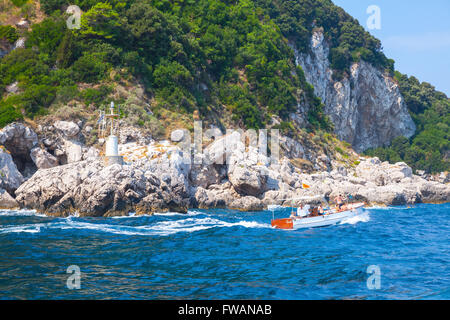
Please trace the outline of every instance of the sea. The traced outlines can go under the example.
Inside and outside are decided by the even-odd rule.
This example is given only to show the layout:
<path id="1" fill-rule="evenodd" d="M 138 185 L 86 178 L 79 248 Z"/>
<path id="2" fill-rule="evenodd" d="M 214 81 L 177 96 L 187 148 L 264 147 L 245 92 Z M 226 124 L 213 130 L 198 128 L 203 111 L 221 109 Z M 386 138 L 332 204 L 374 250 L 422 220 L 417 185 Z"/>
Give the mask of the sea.
<path id="1" fill-rule="evenodd" d="M 229 210 L 192 210 L 185 214 L 172 213 L 114 218 L 87 218 L 72 216 L 65 218 L 48 217 L 35 211 L 0 210 L 0 299 L 244 299 L 292 300 L 315 299 L 450 299 L 450 204 L 435 205 L 422 204 L 409 207 L 377 207 L 365 209 L 362 215 L 333 226 L 292 231 L 273 229 L 270 224 L 273 214 L 278 218 L 290 216 L 288 211 L 241 212 Z"/>

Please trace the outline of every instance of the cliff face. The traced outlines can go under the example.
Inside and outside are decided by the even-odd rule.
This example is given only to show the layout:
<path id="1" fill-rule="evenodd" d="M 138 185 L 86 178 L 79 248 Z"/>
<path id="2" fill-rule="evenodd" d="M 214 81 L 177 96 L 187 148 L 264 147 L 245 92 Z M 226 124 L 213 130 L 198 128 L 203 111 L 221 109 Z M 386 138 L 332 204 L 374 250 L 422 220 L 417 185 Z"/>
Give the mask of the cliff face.
<path id="1" fill-rule="evenodd" d="M 328 58 L 329 48 L 321 32 L 315 32 L 311 38 L 311 54 L 300 54 L 294 49 L 297 63 L 304 69 L 306 80 L 314 86 L 316 95 L 321 98 L 325 106 L 325 111 L 335 125 L 335 131 L 339 138 L 352 144 L 355 150 L 360 152 L 370 148 L 388 145 L 393 139 L 399 136 L 411 137 L 415 131 L 415 125 L 408 112 L 407 107 L 396 83 L 389 77 L 385 75 L 368 63 L 362 61 L 351 66 L 349 76 L 340 81 L 333 81 L 332 72 Z"/>

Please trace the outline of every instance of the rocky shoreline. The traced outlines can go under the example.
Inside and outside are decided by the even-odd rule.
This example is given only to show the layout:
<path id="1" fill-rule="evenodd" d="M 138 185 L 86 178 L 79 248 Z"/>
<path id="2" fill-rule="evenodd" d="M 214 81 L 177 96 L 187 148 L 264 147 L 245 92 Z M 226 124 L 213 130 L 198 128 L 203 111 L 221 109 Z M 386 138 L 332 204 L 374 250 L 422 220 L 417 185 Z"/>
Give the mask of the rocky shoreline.
<path id="1" fill-rule="evenodd" d="M 203 150 L 195 162 L 200 158 L 202 164 L 194 164 L 194 158 L 170 142 L 152 142 L 147 145 L 140 145 L 136 142 L 120 145 L 126 161 L 124 165 L 104 166 L 97 149 L 84 147 L 81 138 L 73 139 L 83 131 L 77 124 L 65 121 L 54 124 L 53 143 L 48 135 L 40 137 L 30 128 L 18 123 L 12 124 L 0 131 L 0 143 L 4 146 L 0 151 L 0 208 L 21 208 L 34 209 L 52 216 L 66 216 L 77 213 L 81 216 L 114 216 L 127 215 L 131 212 L 138 214 L 173 211 L 182 213 L 191 208 L 227 208 L 248 211 L 264 210 L 270 204 L 297 206 L 300 202 L 315 202 L 318 196 L 334 197 L 339 194 L 351 194 L 355 200 L 380 205 L 399 205 L 419 203 L 441 203 L 450 201 L 449 174 L 441 174 L 440 181 L 433 181 L 413 174 L 411 168 L 404 163 L 390 164 L 374 158 L 360 158 L 360 162 L 352 167 L 339 166 L 337 162 L 331 161 L 330 170 L 313 173 L 307 173 L 294 166 L 289 158 L 283 157 L 276 163 L 272 163 L 270 158 L 258 152 L 256 147 L 246 146 L 237 132 L 226 137 L 217 139 Z"/>

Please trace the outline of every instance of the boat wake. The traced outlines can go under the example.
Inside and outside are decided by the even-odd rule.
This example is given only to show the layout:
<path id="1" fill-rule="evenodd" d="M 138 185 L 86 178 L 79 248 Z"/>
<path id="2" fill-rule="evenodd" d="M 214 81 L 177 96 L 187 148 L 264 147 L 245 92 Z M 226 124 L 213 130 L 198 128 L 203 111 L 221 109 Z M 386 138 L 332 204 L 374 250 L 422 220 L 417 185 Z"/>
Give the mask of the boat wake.
<path id="1" fill-rule="evenodd" d="M 224 221 L 217 218 L 207 217 L 198 218 L 194 217 L 187 217 L 183 219 L 159 221 L 148 223 L 148 220 L 143 220 L 144 224 L 140 225 L 132 225 L 109 223 L 98 223 L 87 221 L 71 216 L 67 218 L 59 218 L 55 221 L 44 223 L 25 225 L 17 225 L 13 226 L 9 225 L 0 228 L 0 234 L 11 233 L 38 233 L 43 231 L 77 229 L 80 230 L 90 230 L 96 232 L 108 233 L 133 236 L 166 236 L 183 232 L 188 233 L 215 228 L 228 228 L 233 227 L 256 228 L 270 228 L 269 224 L 260 223 L 255 221 L 248 221 L 244 220 L 233 222 Z M 150 217 L 142 217 L 145 219 Z"/>
<path id="2" fill-rule="evenodd" d="M 364 212 L 355 216 L 342 220 L 340 224 L 348 224 L 352 225 L 356 224 L 360 222 L 369 222 L 370 220 L 370 216 L 368 211 L 364 211 Z"/>
<path id="3" fill-rule="evenodd" d="M 39 213 L 35 210 L 27 210 L 24 209 L 20 210 L 0 210 L 0 217 L 9 217 L 17 216 L 15 217 L 26 216 L 46 217 L 48 217 L 46 215 Z"/>

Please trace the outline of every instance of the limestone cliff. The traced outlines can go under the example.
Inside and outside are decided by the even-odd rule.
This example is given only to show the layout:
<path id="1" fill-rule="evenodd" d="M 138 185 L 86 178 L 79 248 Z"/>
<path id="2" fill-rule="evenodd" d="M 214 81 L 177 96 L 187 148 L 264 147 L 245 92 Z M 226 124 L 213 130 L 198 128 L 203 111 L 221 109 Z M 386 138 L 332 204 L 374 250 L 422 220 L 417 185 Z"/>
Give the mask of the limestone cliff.
<path id="1" fill-rule="evenodd" d="M 353 64 L 348 72 L 349 76 L 340 81 L 334 81 L 332 77 L 333 72 L 328 58 L 329 54 L 329 47 L 321 31 L 317 31 L 312 35 L 310 53 L 300 53 L 294 48 L 296 63 L 303 68 L 307 81 L 313 85 L 317 96 L 321 98 L 325 106 L 325 111 L 335 125 L 335 131 L 339 138 L 352 144 L 355 150 L 360 152 L 370 148 L 388 145 L 393 139 L 399 136 L 411 137 L 415 131 L 415 126 L 408 112 L 407 107 L 396 83 L 391 78 L 364 61 Z"/>

